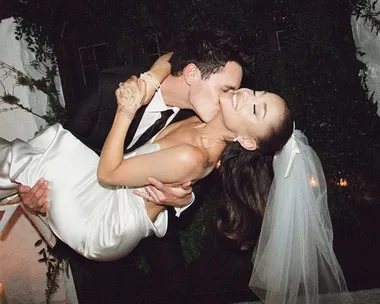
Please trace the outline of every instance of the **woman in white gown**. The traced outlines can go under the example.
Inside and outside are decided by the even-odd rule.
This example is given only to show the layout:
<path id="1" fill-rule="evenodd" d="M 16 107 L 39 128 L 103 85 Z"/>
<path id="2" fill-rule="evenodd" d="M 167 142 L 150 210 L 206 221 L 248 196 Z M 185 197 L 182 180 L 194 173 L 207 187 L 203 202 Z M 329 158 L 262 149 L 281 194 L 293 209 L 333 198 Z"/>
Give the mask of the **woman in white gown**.
<path id="1" fill-rule="evenodd" d="M 195 117 L 171 125 L 145 145 L 130 154 L 124 156 L 122 148 L 127 130 L 135 112 L 143 103 L 146 93 L 146 83 L 136 78 L 128 81 L 119 87 L 116 92 L 118 107 L 113 126 L 104 145 L 100 158 L 59 124 L 51 126 L 27 143 L 17 139 L 11 143 L 1 139 L 0 144 L 0 198 L 12 194 L 18 183 L 33 186 L 41 176 L 50 181 L 50 196 L 51 206 L 47 214 L 49 224 L 52 230 L 60 239 L 85 257 L 96 260 L 114 260 L 127 255 L 138 243 L 141 239 L 152 234 L 161 237 L 165 235 L 167 223 L 167 215 L 164 207 L 156 205 L 133 194 L 133 190 L 148 185 L 147 177 L 152 176 L 165 183 L 173 184 L 199 180 L 211 172 L 225 147 L 236 138 L 247 149 L 254 150 L 260 146 L 260 138 L 272 135 L 266 130 L 273 129 L 283 133 L 276 149 L 280 149 L 290 136 L 289 127 L 284 127 L 291 122 L 289 113 L 283 100 L 276 95 L 268 93 L 255 93 L 247 89 L 222 94 L 220 98 L 220 112 L 208 125 Z"/>

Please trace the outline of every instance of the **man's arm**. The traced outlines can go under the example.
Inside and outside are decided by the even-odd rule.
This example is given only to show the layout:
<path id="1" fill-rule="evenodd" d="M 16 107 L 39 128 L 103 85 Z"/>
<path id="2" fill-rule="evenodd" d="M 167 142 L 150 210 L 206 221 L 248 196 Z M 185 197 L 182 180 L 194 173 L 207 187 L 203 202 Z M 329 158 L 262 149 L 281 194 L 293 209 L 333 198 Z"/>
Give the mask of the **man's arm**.
<path id="1" fill-rule="evenodd" d="M 199 208 L 203 201 L 205 195 L 214 183 L 216 176 L 215 170 L 207 176 L 191 186 L 189 182 L 176 186 L 165 184 L 151 177 L 148 178 L 150 185 L 144 187 L 144 191 L 134 190 L 134 194 L 150 201 L 158 205 L 170 206 L 175 208 L 177 217 L 181 216 L 181 227 L 185 227 L 189 225 L 193 216 Z"/>
<path id="2" fill-rule="evenodd" d="M 193 202 L 195 197 L 192 191 L 191 181 L 175 186 L 171 185 L 166 185 L 156 179 L 152 177 L 148 177 L 148 181 L 150 185 L 144 187 L 144 191 L 136 190 L 133 191 L 134 194 L 152 202 L 158 205 L 170 206 L 174 207 L 181 208 L 185 207 L 189 205 Z"/>

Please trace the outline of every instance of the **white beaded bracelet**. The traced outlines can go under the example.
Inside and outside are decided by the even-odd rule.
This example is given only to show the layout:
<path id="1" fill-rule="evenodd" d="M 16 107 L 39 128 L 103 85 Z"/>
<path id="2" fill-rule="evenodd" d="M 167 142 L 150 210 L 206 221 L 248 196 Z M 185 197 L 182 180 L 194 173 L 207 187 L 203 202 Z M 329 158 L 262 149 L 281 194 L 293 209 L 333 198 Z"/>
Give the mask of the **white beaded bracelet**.
<path id="1" fill-rule="evenodd" d="M 140 78 L 144 80 L 148 83 L 154 86 L 154 87 L 157 91 L 160 87 L 160 82 L 153 76 L 149 73 L 147 72 L 143 72 L 145 73 L 140 74 Z"/>

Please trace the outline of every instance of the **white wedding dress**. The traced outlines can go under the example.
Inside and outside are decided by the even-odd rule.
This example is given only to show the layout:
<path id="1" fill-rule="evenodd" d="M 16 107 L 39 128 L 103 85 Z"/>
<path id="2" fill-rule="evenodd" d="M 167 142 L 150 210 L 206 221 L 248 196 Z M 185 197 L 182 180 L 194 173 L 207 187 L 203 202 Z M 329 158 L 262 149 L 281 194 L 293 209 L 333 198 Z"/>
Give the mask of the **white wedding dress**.
<path id="1" fill-rule="evenodd" d="M 60 239 L 80 254 L 90 259 L 106 261 L 118 259 L 126 255 L 133 250 L 140 240 L 152 234 L 161 237 L 165 236 L 167 225 L 167 210 L 161 212 L 154 223 L 148 218 L 143 199 L 133 194 L 133 190 L 124 186 L 110 187 L 103 186 L 98 182 L 96 173 L 99 160 L 99 156 L 83 144 L 59 124 L 55 124 L 44 131 L 36 137 L 27 142 L 18 139 L 10 142 L 0 138 L 0 199 L 14 193 L 18 183 L 33 186 L 39 178 L 44 178 L 49 181 L 51 207 L 47 214 L 48 221 L 51 229 Z M 161 147 L 152 140 L 133 152 L 124 156 L 127 158 L 156 151 Z"/>

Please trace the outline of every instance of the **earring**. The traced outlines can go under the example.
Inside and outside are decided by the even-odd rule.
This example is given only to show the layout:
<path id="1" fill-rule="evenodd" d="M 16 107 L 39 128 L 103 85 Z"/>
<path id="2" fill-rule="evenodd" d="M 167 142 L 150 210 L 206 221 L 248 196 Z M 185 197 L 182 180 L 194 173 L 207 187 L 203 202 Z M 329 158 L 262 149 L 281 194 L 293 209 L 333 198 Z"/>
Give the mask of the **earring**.
<path id="1" fill-rule="evenodd" d="M 238 141 L 238 136 L 237 136 L 233 139 L 233 143 L 234 142 Z"/>

